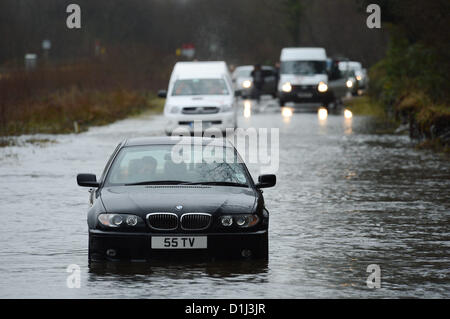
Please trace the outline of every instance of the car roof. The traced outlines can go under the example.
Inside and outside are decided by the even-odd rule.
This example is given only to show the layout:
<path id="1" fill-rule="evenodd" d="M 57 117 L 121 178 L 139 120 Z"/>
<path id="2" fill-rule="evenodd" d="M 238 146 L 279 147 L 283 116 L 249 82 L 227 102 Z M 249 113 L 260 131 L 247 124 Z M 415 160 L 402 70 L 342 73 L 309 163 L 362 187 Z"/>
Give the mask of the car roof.
<path id="1" fill-rule="evenodd" d="M 131 138 L 127 139 L 122 142 L 122 147 L 134 146 L 157 145 L 173 145 L 181 143 L 182 144 L 196 144 L 217 146 L 232 147 L 234 146 L 225 138 L 213 138 L 185 136 L 171 136 L 169 137 L 164 136 L 160 137 L 139 137 Z"/>

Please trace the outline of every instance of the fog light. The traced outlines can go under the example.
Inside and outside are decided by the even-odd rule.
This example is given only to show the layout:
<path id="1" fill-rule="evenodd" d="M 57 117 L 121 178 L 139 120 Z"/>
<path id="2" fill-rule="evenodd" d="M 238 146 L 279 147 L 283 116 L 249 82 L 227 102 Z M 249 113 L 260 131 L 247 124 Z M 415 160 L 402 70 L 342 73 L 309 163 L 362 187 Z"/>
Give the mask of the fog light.
<path id="1" fill-rule="evenodd" d="M 109 257 L 114 257 L 118 254 L 117 253 L 115 249 L 109 249 L 106 251 L 106 255 Z"/>
<path id="2" fill-rule="evenodd" d="M 230 216 L 223 216 L 221 219 L 221 221 L 222 225 L 227 227 L 232 225 L 233 221 L 233 218 Z"/>
<path id="3" fill-rule="evenodd" d="M 244 251 L 243 249 L 241 253 L 242 257 L 243 257 L 247 258 L 251 256 L 252 254 L 251 250 L 247 249 L 244 249 Z"/>
<path id="4" fill-rule="evenodd" d="M 131 226 L 135 226 L 136 225 L 138 221 L 137 216 L 131 215 L 126 218 L 126 221 L 127 225 Z"/>

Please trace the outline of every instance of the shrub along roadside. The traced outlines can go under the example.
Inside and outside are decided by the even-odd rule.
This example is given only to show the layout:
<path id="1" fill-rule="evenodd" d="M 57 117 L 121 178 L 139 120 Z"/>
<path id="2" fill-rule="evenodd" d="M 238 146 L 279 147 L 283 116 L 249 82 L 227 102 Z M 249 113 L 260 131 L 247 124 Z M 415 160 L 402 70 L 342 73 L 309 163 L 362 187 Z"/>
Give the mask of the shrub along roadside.
<path id="1" fill-rule="evenodd" d="M 409 126 L 409 133 L 410 137 L 419 141 L 419 146 L 430 147 L 437 150 L 450 150 L 450 90 L 448 78 L 449 62 L 447 58 L 448 52 L 443 52 L 431 46 L 427 46 L 419 42 L 410 43 L 402 33 L 391 31 L 392 35 L 389 48 L 386 57 L 370 69 L 369 74 L 370 81 L 369 94 L 371 100 L 379 101 L 394 118 L 402 124 Z"/>
<path id="2" fill-rule="evenodd" d="M 163 105 L 163 101 L 158 99 L 153 95 L 140 92 L 121 89 L 104 91 L 90 90 L 80 90 L 74 87 L 71 89 L 53 93 L 44 97 L 22 102 L 9 111 L 8 120 L 0 132 L 4 136 L 43 133 L 53 134 L 64 133 L 72 133 L 76 130 L 85 131 L 91 126 L 104 125 L 126 117 L 150 110 L 157 112 L 161 112 Z"/>

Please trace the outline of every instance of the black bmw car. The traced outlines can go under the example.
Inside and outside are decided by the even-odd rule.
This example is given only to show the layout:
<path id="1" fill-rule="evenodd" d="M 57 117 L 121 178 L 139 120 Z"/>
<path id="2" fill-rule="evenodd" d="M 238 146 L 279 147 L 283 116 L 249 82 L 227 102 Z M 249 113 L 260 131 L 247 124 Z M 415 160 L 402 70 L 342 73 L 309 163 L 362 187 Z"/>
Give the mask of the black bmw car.
<path id="1" fill-rule="evenodd" d="M 159 137 L 157 138 L 136 138 L 123 141 L 117 147 L 111 156 L 99 181 L 93 174 L 78 174 L 77 179 L 78 185 L 90 188 L 90 208 L 88 214 L 89 240 L 89 261 L 123 260 L 146 261 L 159 258 L 197 257 L 256 258 L 268 259 L 268 235 L 269 213 L 265 207 L 261 188 L 272 187 L 276 182 L 275 175 L 259 175 L 259 181 L 255 184 L 245 165 L 233 146 L 224 140 L 192 137 Z"/>

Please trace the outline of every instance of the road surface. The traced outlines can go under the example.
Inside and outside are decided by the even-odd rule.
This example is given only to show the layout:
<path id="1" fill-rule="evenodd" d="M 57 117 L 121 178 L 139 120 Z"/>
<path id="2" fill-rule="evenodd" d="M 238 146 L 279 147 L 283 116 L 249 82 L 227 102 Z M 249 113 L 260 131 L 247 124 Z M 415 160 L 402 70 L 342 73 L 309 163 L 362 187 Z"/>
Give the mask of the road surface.
<path id="1" fill-rule="evenodd" d="M 76 185 L 76 174 L 82 172 L 101 173 L 106 161 L 118 142 L 125 137 L 162 135 L 164 129 L 161 115 L 145 115 L 120 121 L 107 126 L 93 128 L 82 134 L 36 136 L 32 138 L 51 139 L 51 143 L 0 148 L 0 243 L 0 298 L 107 298 L 301 298 L 450 297 L 450 238 L 449 223 L 450 201 L 450 162 L 444 157 L 427 151 L 416 150 L 407 136 L 373 134 L 373 120 L 366 117 L 344 118 L 343 113 L 331 114 L 325 119 L 319 120 L 317 112 L 281 113 L 275 101 L 265 100 L 260 107 L 240 108 L 239 124 L 243 127 L 279 128 L 280 146 L 278 186 L 263 191 L 270 214 L 270 258 L 267 263 L 241 262 L 113 265 L 89 268 L 87 260 L 87 231 L 86 216 L 88 196 L 87 190 Z M 68 266 L 73 264 L 80 266 L 81 288 L 67 289 Z M 378 265 L 381 271 L 381 287 L 370 289 L 366 283 L 369 265 Z M 254 179 L 259 173 L 259 167 L 251 166 Z"/>

